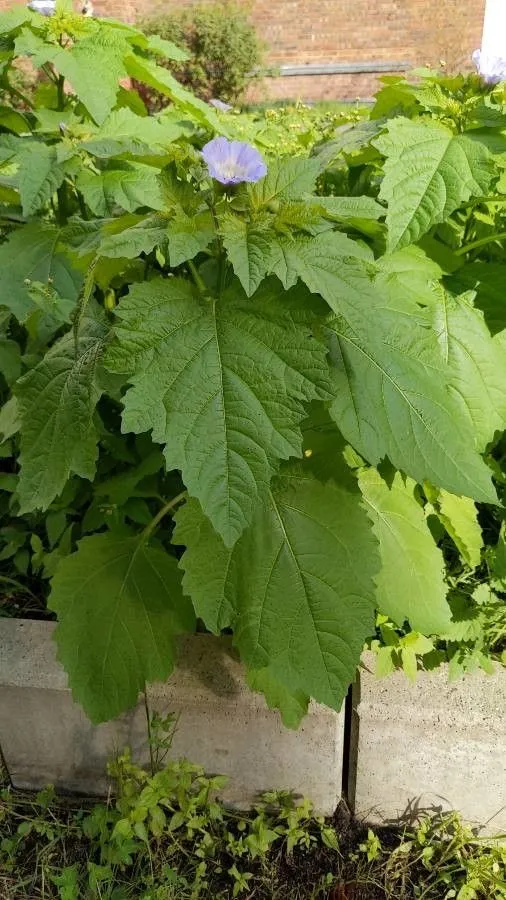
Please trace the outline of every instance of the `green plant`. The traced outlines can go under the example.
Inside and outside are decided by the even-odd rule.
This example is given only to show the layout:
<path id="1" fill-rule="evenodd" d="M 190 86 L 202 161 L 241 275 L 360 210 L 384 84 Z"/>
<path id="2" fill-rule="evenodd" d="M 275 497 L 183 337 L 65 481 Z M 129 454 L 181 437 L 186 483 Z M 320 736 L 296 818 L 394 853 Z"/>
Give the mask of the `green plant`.
<path id="1" fill-rule="evenodd" d="M 344 104 L 336 104 L 334 109 L 310 107 L 301 103 L 275 108 L 270 108 L 239 112 L 235 110 L 225 114 L 228 135 L 238 140 L 250 142 L 269 157 L 296 156 L 310 156 L 315 145 L 331 138 L 337 126 L 341 126 L 345 123 L 360 121 L 365 113 L 364 108 L 354 107 L 344 108 Z"/>
<path id="2" fill-rule="evenodd" d="M 262 64 L 263 47 L 248 17 L 244 7 L 232 2 L 219 2 L 199 5 L 170 14 L 163 12 L 152 14 L 140 20 L 139 27 L 147 34 L 155 34 L 173 41 L 188 51 L 187 59 L 172 69 L 178 80 L 204 100 L 217 99 L 234 103 L 241 99 L 252 77 L 252 72 Z M 141 91 L 151 110 L 162 108 L 167 102 L 162 93 Z"/>
<path id="3" fill-rule="evenodd" d="M 0 793 L 0 892 L 9 900 L 31 900 L 35 897 L 64 900 L 214 900 L 240 896 L 260 900 L 325 900 L 336 896 L 397 900 L 500 900 L 506 896 L 506 845 L 501 838 L 487 840 L 476 836 L 454 813 L 422 819 L 414 826 L 373 830 L 343 818 L 335 823 L 315 818 L 307 801 L 296 804 L 292 796 L 279 791 L 268 793 L 251 813 L 235 813 L 225 808 L 215 794 L 224 784 L 222 777 L 206 778 L 201 768 L 185 761 L 170 762 L 152 775 L 135 765 L 127 751 L 110 764 L 110 773 L 117 781 L 116 798 L 102 803 L 64 801 L 48 789 L 32 797 L 5 789 Z M 158 739 L 164 740 L 162 731 L 155 729 Z"/>
<path id="4" fill-rule="evenodd" d="M 128 749 L 109 764 L 108 770 L 117 787 L 117 798 L 113 803 L 89 805 L 82 809 L 60 805 L 52 789 L 41 792 L 33 799 L 16 798 L 8 789 L 3 791 L 0 804 L 0 817 L 4 836 L 0 845 L 0 868 L 19 889 L 35 890 L 45 876 L 63 900 L 75 900 L 83 889 L 89 897 L 116 898 L 119 884 L 131 882 L 132 891 L 124 896 L 165 897 L 164 888 L 180 891 L 177 896 L 189 897 L 238 896 L 249 890 L 251 881 L 262 885 L 268 863 L 279 855 L 291 857 L 297 849 L 315 847 L 321 842 L 332 853 L 338 853 L 337 835 L 331 825 L 313 816 L 311 804 L 305 801 L 298 807 L 290 794 L 279 792 L 265 795 L 253 813 L 238 814 L 226 810 L 216 796 L 227 781 L 222 776 L 206 777 L 202 768 L 183 760 L 169 763 L 150 774 L 135 764 Z M 153 744 L 165 746 L 164 725 L 152 723 Z M 29 858 L 22 863 L 29 877 L 15 880 L 20 863 L 27 854 Z"/>
<path id="5" fill-rule="evenodd" d="M 5 50 L 4 83 L 20 53 L 42 69 L 49 81 L 30 108 L 0 136 L 3 303 L 0 344 L 2 457 L 0 554 L 12 604 L 23 606 L 28 595 L 43 598 L 58 621 L 55 637 L 74 695 L 95 722 L 111 718 L 135 703 L 146 682 L 167 678 L 176 660 L 177 636 L 204 627 L 213 634 L 230 631 L 252 687 L 294 728 L 305 713 L 310 697 L 339 709 L 379 610 L 395 627 L 401 658 L 413 675 L 422 637 L 467 651 L 470 614 L 462 616 L 460 598 L 484 615 L 480 662 L 501 649 L 504 566 L 502 519 L 506 360 L 502 301 L 487 281 L 501 263 L 503 104 L 503 88 L 485 89 L 475 77 L 450 79 L 425 73 L 422 85 L 388 81 L 368 119 L 348 123 L 309 157 L 269 157 L 266 165 L 253 146 L 228 141 L 226 119 L 185 89 L 151 55 L 180 61 L 180 51 L 167 41 L 115 22 L 82 18 L 63 6 L 47 19 L 19 7 L 0 16 Z M 118 85 L 124 74 L 166 93 L 172 106 L 149 117 L 137 93 Z M 455 287 L 472 265 L 481 269 L 472 284 Z"/>

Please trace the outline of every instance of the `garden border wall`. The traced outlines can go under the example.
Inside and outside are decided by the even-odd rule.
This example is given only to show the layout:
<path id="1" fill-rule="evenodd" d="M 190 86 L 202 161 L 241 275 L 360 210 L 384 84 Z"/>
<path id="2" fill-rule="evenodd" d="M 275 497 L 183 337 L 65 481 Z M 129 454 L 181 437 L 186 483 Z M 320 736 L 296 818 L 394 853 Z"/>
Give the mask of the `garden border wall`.
<path id="1" fill-rule="evenodd" d="M 314 703 L 298 732 L 283 728 L 278 712 L 268 709 L 262 696 L 250 691 L 228 640 L 197 634 L 184 639 L 178 668 L 166 684 L 152 685 L 148 692 L 150 708 L 164 714 L 174 712 L 180 716 L 172 750 L 174 757 L 183 756 L 203 766 L 209 774 L 224 773 L 231 779 L 222 799 L 230 805 L 248 807 L 264 789 L 291 789 L 312 799 L 317 812 L 331 815 L 341 796 L 343 764 L 348 773 L 347 797 L 356 815 L 373 823 L 412 821 L 421 810 L 457 809 L 468 822 L 492 834 L 506 831 L 506 670 L 498 667 L 495 677 L 479 673 L 449 684 L 446 665 L 431 673 L 420 672 L 414 685 L 400 672 L 380 681 L 374 677 L 374 654 L 364 654 L 362 672 L 352 691 L 352 715 L 349 746 L 343 759 L 344 717 Z M 72 697 L 52 639 L 54 623 L 4 619 L 0 621 L 0 743 L 14 787 L 37 789 L 51 782 L 62 790 L 99 795 L 107 792 L 106 761 L 128 744 L 141 764 L 149 763 L 144 703 L 112 722 L 93 727 Z"/>
<path id="2" fill-rule="evenodd" d="M 166 684 L 156 684 L 148 688 L 149 706 L 161 714 L 176 713 L 179 717 L 171 754 L 202 765 L 208 774 L 225 774 L 231 779 L 221 798 L 233 806 L 250 806 L 258 794 L 269 789 L 293 789 L 310 798 L 319 814 L 332 814 L 340 798 L 342 785 L 344 717 L 313 703 L 298 733 L 284 728 L 277 711 L 268 709 L 262 696 L 247 688 L 240 663 L 231 655 L 230 641 L 198 634 L 184 639 L 178 668 Z M 73 702 L 65 673 L 56 659 L 56 646 L 52 638 L 54 623 L 25 620 L 0 619 L 0 746 L 14 787 L 39 789 L 48 783 L 65 790 L 98 795 L 106 793 L 108 784 L 105 774 L 106 760 L 129 744 L 136 759 L 147 766 L 149 760 L 144 702 L 115 721 L 93 727 L 79 706 Z"/>
<path id="3" fill-rule="evenodd" d="M 506 833 L 506 668 L 499 667 L 492 677 L 479 672 L 449 683 L 447 664 L 431 672 L 419 672 L 416 683 L 411 683 L 401 671 L 378 680 L 374 675 L 375 654 L 368 653 L 363 656 L 361 674 L 352 691 L 353 711 L 351 734 L 351 765 L 349 775 L 348 793 L 355 815 L 375 824 L 401 820 L 412 821 L 419 811 L 458 810 L 467 822 L 484 828 L 486 834 Z"/>

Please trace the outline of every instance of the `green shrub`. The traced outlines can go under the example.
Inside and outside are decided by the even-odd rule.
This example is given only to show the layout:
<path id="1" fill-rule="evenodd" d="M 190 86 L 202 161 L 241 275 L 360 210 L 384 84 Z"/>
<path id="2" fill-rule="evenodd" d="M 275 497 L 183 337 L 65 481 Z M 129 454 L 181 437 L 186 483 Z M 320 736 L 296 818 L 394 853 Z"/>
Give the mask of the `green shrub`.
<path id="1" fill-rule="evenodd" d="M 225 2 L 208 5 L 200 5 L 171 14 L 160 13 L 141 20 L 140 27 L 148 34 L 156 34 L 173 41 L 189 51 L 190 58 L 176 67 L 171 64 L 171 70 L 180 82 L 192 90 L 203 99 L 219 98 L 223 101 L 237 101 L 242 97 L 249 82 L 251 71 L 261 64 L 263 47 L 244 9 L 233 3 Z M 144 92 L 149 106 L 153 109 L 159 109 L 168 101 L 155 91 Z"/>
<path id="2" fill-rule="evenodd" d="M 262 691 L 290 727 L 297 725 L 312 698 L 339 710 L 376 620 L 388 651 L 382 654 L 383 670 L 401 662 L 412 678 L 432 639 L 446 642 L 453 674 L 504 652 L 506 583 L 506 331 L 504 237 L 506 232 L 505 95 L 501 85 L 486 92 L 476 76 L 447 79 L 427 73 L 421 86 L 390 78 L 367 119 L 342 124 L 307 157 L 284 151 L 261 158 L 253 146 L 227 147 L 239 115 L 223 116 L 183 87 L 151 54 L 179 65 L 185 54 L 171 42 L 116 22 L 74 15 L 61 0 L 53 17 L 42 17 L 21 6 L 1 15 L 5 91 L 26 56 L 39 64 L 46 77 L 23 112 L 0 106 L 0 266 L 2 277 L 0 336 L 0 571 L 5 595 L 24 607 L 44 599 L 58 619 L 55 637 L 76 698 L 95 722 L 112 718 L 135 703 L 146 682 L 166 679 L 175 663 L 178 633 L 195 631 L 197 619 L 213 634 L 229 628 L 253 689 Z M 171 107 L 149 117 L 137 94 L 119 85 L 126 77 L 165 93 Z M 286 118 L 309 146 L 328 130 L 307 128 L 306 110 Z M 268 137 L 252 123 L 251 140 L 275 148 L 282 118 Z"/>

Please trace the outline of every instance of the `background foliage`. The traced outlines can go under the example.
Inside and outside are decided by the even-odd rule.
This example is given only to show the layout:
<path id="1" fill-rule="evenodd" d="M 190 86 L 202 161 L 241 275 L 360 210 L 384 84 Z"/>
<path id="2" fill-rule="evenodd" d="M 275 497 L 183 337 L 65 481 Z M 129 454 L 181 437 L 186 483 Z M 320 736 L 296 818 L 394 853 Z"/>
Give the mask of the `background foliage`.
<path id="1" fill-rule="evenodd" d="M 188 59 L 176 66 L 172 64 L 171 70 L 180 82 L 204 100 L 215 98 L 224 102 L 233 103 L 241 99 L 251 79 L 253 72 L 261 67 L 264 48 L 244 7 L 231 2 L 198 5 L 169 14 L 165 12 L 153 13 L 139 21 L 139 27 L 147 34 L 155 34 L 173 41 L 188 51 Z M 141 87 L 139 91 L 151 110 L 162 108 L 168 103 L 163 94 L 153 92 Z"/>

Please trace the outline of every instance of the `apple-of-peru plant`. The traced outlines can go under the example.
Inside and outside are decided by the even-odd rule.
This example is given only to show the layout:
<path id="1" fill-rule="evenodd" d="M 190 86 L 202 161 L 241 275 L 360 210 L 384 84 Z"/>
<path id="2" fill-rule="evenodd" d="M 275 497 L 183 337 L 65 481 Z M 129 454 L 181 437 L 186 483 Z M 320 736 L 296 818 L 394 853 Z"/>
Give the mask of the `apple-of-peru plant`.
<path id="1" fill-rule="evenodd" d="M 1 329 L 2 532 L 16 559 L 41 581 L 52 579 L 48 605 L 57 616 L 56 640 L 74 695 L 95 722 L 109 719 L 135 703 L 146 682 L 167 678 L 176 660 L 177 635 L 203 627 L 214 634 L 230 631 L 253 689 L 262 691 L 290 726 L 298 724 L 310 697 L 339 710 L 379 610 L 400 627 L 407 621 L 416 633 L 446 636 L 455 625 L 435 519 L 473 567 L 480 563 L 482 547 L 475 503 L 497 505 L 498 463 L 493 451 L 506 424 L 505 310 L 480 302 L 481 272 L 489 261 L 475 261 L 473 245 L 498 246 L 488 219 L 502 215 L 506 119 L 501 88 L 486 87 L 478 77 L 441 78 L 424 72 L 418 87 L 396 78 L 384 85 L 369 121 L 346 127 L 308 158 L 263 158 L 254 146 L 230 140 L 228 119 L 181 87 L 157 58 L 181 60 L 182 50 L 119 22 L 82 17 L 59 5 L 51 17 L 18 6 L 0 15 L 2 85 L 16 103 L 0 107 Z M 15 86 L 13 63 L 27 56 L 42 78 L 28 98 Z M 147 85 L 166 95 L 171 105 L 150 117 L 127 79 Z"/>

